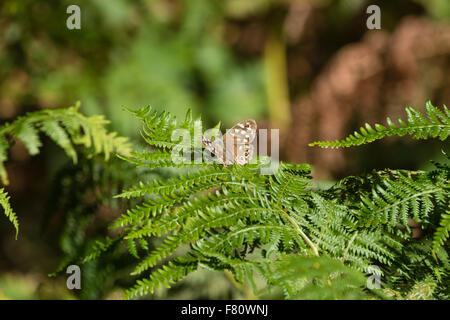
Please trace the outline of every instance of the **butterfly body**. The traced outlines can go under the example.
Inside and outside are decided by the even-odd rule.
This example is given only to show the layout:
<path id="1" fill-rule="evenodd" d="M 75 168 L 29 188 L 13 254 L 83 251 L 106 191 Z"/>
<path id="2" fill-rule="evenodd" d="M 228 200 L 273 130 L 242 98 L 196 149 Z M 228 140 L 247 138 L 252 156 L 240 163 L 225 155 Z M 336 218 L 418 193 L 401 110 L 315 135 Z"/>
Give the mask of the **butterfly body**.
<path id="1" fill-rule="evenodd" d="M 202 143 L 205 148 L 217 157 L 218 161 L 225 166 L 233 164 L 245 165 L 247 163 L 253 158 L 254 148 L 252 144 L 256 136 L 256 132 L 257 128 L 256 121 L 249 119 L 238 123 L 226 132 L 221 139 L 212 140 L 206 137 L 202 136 Z"/>

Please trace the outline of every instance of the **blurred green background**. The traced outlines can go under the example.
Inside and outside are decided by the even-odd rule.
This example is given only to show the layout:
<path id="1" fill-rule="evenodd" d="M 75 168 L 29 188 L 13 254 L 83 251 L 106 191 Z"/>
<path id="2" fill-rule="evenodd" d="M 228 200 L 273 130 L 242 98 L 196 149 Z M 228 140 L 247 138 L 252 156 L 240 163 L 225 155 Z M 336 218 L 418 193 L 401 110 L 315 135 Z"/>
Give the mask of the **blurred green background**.
<path id="1" fill-rule="evenodd" d="M 0 123 L 10 121 L 28 111 L 69 106 L 80 100 L 85 114 L 104 114 L 111 122 L 110 129 L 140 142 L 137 123 L 122 107 L 136 108 L 148 105 L 183 117 L 189 107 L 210 126 L 220 121 L 226 128 L 246 118 L 255 118 L 261 128 L 280 128 L 281 160 L 296 162 L 309 162 L 315 169 L 314 174 L 318 179 L 333 180 L 346 175 L 383 167 L 420 168 L 428 166 L 428 158 L 439 157 L 439 144 L 423 144 L 407 140 L 389 140 L 354 150 L 338 151 L 310 149 L 308 143 L 317 140 L 342 138 L 366 122 L 383 122 L 387 116 L 395 118 L 403 115 L 403 108 L 410 105 L 422 110 L 428 98 L 436 105 L 450 104 L 450 2 L 446 0 L 400 0 L 396 1 L 328 0 L 121 0 L 60 1 L 3 0 L 0 4 Z M 46 203 L 52 199 L 52 182 L 67 160 L 50 143 L 38 157 L 30 158 L 20 145 L 13 147 L 7 168 L 12 182 L 8 189 L 22 225 L 19 240 L 15 241 L 6 219 L 0 218 L 0 299 L 77 298 L 64 287 L 64 279 L 48 279 L 46 274 L 54 271 L 62 254 L 57 237 L 42 236 L 35 231 L 46 215 Z M 221 274 L 206 273 L 187 280 L 184 290 L 160 293 L 157 297 L 188 298 L 239 298 L 247 295 Z M 76 3 L 81 9 L 81 30 L 66 29 L 66 7 Z M 366 7 L 375 3 L 381 7 L 381 30 L 368 30 Z M 111 291 L 99 291 L 83 298 L 120 298 L 120 286 L 110 285 Z M 68 222 L 54 222 L 53 232 Z M 220 284 L 211 288 L 211 281 Z"/>

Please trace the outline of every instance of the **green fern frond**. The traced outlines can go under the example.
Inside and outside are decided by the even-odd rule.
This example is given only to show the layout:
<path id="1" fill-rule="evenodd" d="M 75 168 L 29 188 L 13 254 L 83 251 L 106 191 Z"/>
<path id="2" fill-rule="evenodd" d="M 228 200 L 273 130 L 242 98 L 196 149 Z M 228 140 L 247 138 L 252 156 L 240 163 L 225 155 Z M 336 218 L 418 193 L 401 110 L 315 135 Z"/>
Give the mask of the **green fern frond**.
<path id="1" fill-rule="evenodd" d="M 120 158 L 133 164 L 137 167 L 146 167 L 151 169 L 155 168 L 174 167 L 181 167 L 184 165 L 182 162 L 178 163 L 174 163 L 172 160 L 172 152 L 164 150 L 153 150 L 155 151 L 134 152 L 128 157 L 126 157 L 119 155 Z"/>
<path id="2" fill-rule="evenodd" d="M 433 253 L 435 254 L 441 246 L 443 246 L 445 242 L 449 238 L 450 230 L 450 210 L 447 210 L 446 213 L 442 214 L 440 224 L 433 236 Z"/>
<path id="3" fill-rule="evenodd" d="M 27 113 L 26 115 L 19 117 L 14 121 L 0 126 L 0 174 L 3 184 L 8 184 L 7 176 L 3 164 L 7 159 L 7 153 L 10 146 L 8 139 L 17 138 L 23 141 L 25 146 L 31 155 L 36 155 L 39 151 L 41 144 L 38 133 L 43 132 L 53 140 L 57 145 L 61 147 L 74 162 L 77 162 L 77 153 L 73 145 L 80 145 L 85 147 L 90 155 L 103 154 L 107 161 L 113 151 L 123 156 L 129 156 L 131 153 L 131 146 L 125 137 L 118 137 L 116 133 L 107 131 L 104 126 L 110 123 L 101 116 L 95 116 L 87 117 L 79 112 L 80 103 L 75 104 L 77 105 L 68 108 L 54 109 L 48 109 Z"/>
<path id="4" fill-rule="evenodd" d="M 138 280 L 137 281 L 135 286 L 126 292 L 126 298 L 129 299 L 145 295 L 153 292 L 162 286 L 169 288 L 171 283 L 175 283 L 186 277 L 190 273 L 196 271 L 198 267 L 198 261 L 195 259 L 184 258 L 179 257 L 174 262 L 170 262 L 153 272 L 148 279 Z"/>
<path id="5" fill-rule="evenodd" d="M 377 140 L 393 135 L 400 136 L 409 135 L 416 139 L 421 139 L 438 138 L 443 141 L 447 139 L 450 134 L 450 110 L 444 105 L 442 110 L 433 106 L 429 100 L 426 104 L 426 115 L 410 107 L 405 109 L 407 116 L 406 121 L 398 118 L 398 126 L 389 118 L 387 118 L 387 127 L 380 124 L 375 124 L 373 128 L 368 124 L 360 128 L 360 132 L 355 132 L 344 140 L 328 141 L 321 141 L 310 143 L 309 146 L 318 146 L 324 148 L 335 148 L 357 146 L 370 143 Z"/>
<path id="6" fill-rule="evenodd" d="M 363 291 L 366 281 L 366 277 L 360 272 L 350 268 L 338 261 L 326 256 L 318 257 L 307 257 L 299 255 L 283 255 L 279 260 L 267 262 L 261 262 L 260 272 L 263 273 L 264 278 L 268 280 L 269 284 L 282 287 L 286 299 L 367 299 L 368 295 Z"/>
<path id="7" fill-rule="evenodd" d="M 270 185 L 273 194 L 274 200 L 277 204 L 277 205 L 281 205 L 282 200 L 289 204 L 294 199 L 299 197 L 301 193 L 308 185 L 311 178 L 309 175 L 311 173 L 311 169 L 309 165 L 305 164 L 294 165 L 290 165 L 282 163 L 279 169 L 275 173 L 274 177 L 277 183 L 271 183 Z"/>
<path id="8" fill-rule="evenodd" d="M 143 121 L 144 125 L 141 133 L 145 141 L 150 145 L 160 148 L 173 149 L 180 142 L 172 142 L 172 134 L 177 129 L 187 129 L 193 126 L 192 116 L 189 111 L 183 124 L 179 125 L 176 117 L 165 111 L 159 112 L 153 109 L 149 106 L 140 109 L 135 111 L 127 108 L 127 110 Z"/>
<path id="9" fill-rule="evenodd" d="M 433 179 L 428 175 L 424 175 L 414 178 L 407 177 L 399 173 L 396 179 L 383 179 L 380 184 L 376 185 L 370 194 L 361 196 L 361 205 L 359 209 L 359 221 L 360 225 L 371 226 L 376 226 L 380 223 L 393 228 L 399 223 L 408 228 L 408 218 L 412 218 L 418 222 L 426 220 L 434 208 L 434 203 L 437 199 L 444 198 L 449 191 L 449 186 L 447 181 L 441 178 L 437 180 Z"/>
<path id="10" fill-rule="evenodd" d="M 127 241 L 126 241 L 129 253 L 137 259 L 139 259 L 139 256 L 137 246 L 135 241 L 133 240 L 135 239 L 127 239 Z"/>
<path id="11" fill-rule="evenodd" d="M 141 224 L 146 221 L 150 218 L 161 214 L 170 207 L 178 203 L 177 199 L 170 200 L 166 199 L 156 199 L 154 200 L 148 200 L 143 203 L 138 205 L 134 208 L 130 209 L 125 213 L 120 216 L 111 227 L 111 229 L 137 224 L 137 225 Z"/>
<path id="12" fill-rule="evenodd" d="M 65 151 L 75 164 L 78 159 L 78 155 L 74 145 L 80 145 L 85 147 L 89 156 L 103 154 L 107 161 L 113 151 L 123 156 L 129 156 L 131 153 L 131 146 L 127 139 L 119 136 L 113 132 L 109 133 L 104 126 L 109 123 L 103 116 L 97 116 L 87 117 L 79 112 L 80 103 L 75 104 L 77 105 L 67 108 L 42 110 L 28 113 L 26 115 L 19 117 L 11 123 L 7 123 L 0 126 L 0 178 L 2 183 L 6 185 L 9 184 L 7 173 L 3 164 L 8 160 L 8 151 L 16 137 L 21 140 L 32 156 L 38 154 L 42 143 L 39 137 L 40 131 L 46 135 Z M 2 204 L 7 215 L 13 223 L 17 233 L 18 227 L 17 218 L 10 208 L 7 199 L 4 195 Z M 2 188 L 2 195 L 6 194 Z"/>
<path id="13" fill-rule="evenodd" d="M 4 213 L 13 225 L 16 231 L 16 235 L 15 238 L 17 239 L 19 228 L 19 226 L 18 219 L 9 202 L 10 198 L 3 188 L 0 188 L 0 205 L 2 206 Z"/>
<path id="14" fill-rule="evenodd" d="M 4 163 L 7 159 L 7 153 L 9 146 L 9 144 L 4 135 L 0 133 L 0 178 L 4 185 L 5 184 L 9 184 L 8 178 L 6 170 L 4 166 Z"/>
<path id="15" fill-rule="evenodd" d="M 92 155 L 99 154 L 103 154 L 107 162 L 109 160 L 111 153 L 115 152 L 117 154 L 123 156 L 129 156 L 131 153 L 131 146 L 127 138 L 118 136 L 116 132 L 108 132 L 105 127 L 110 122 L 101 115 L 88 117 L 79 114 L 79 120 L 76 134 L 72 133 L 75 143 L 83 145 L 87 148 L 91 148 L 91 144 L 94 149 L 91 153 Z M 82 127 L 83 131 L 78 130 Z M 74 119 L 66 119 L 70 121 Z M 84 135 L 79 133 L 84 132 Z"/>
<path id="16" fill-rule="evenodd" d="M 189 144 L 195 143 L 201 124 L 198 120 L 194 121 L 190 112 L 182 123 L 166 112 L 159 113 L 148 107 L 133 112 L 143 123 L 142 135 L 152 149 L 121 157 L 137 167 L 154 168 L 181 167 L 188 171 L 170 179 L 142 180 L 116 197 L 141 201 L 115 221 L 112 227 L 120 227 L 121 237 L 119 241 L 137 261 L 131 275 L 150 274 L 137 282 L 127 293 L 128 299 L 152 293 L 160 286 L 169 286 L 201 267 L 213 270 L 230 270 L 237 282 L 250 282 L 256 294 L 253 276 L 256 271 L 272 286 L 281 286 L 286 298 L 368 298 L 361 274 L 374 265 L 380 266 L 380 273 L 392 287 L 399 289 L 405 281 L 412 283 L 409 288 L 401 288 L 402 292 L 410 292 L 414 283 L 425 281 L 417 266 L 423 262 L 437 285 L 441 286 L 445 283 L 448 260 L 448 247 L 443 245 L 448 238 L 448 214 L 440 215 L 442 208 L 448 208 L 450 168 L 439 163 L 434 171 L 385 170 L 343 179 L 327 190 L 314 189 L 310 183 L 312 171 L 308 165 L 281 163 L 273 176 L 259 174 L 259 164 L 231 165 L 226 167 L 215 164 L 174 163 L 171 152 L 180 141 L 171 139 L 173 130 L 186 129 L 190 134 Z M 416 138 L 448 138 L 449 112 L 445 106 L 442 111 L 427 103 L 427 117 L 407 107 L 408 120 L 397 126 L 388 120 L 389 127 L 378 126 L 374 129 L 369 128 L 345 142 L 336 142 L 334 146 L 357 145 L 392 135 L 411 135 Z M 421 222 L 428 233 L 425 240 L 413 242 L 407 231 L 409 218 Z M 432 258 L 432 248 L 437 248 L 438 261 Z M 441 218 L 441 227 L 435 232 L 435 221 Z M 156 246 L 147 249 L 150 241 Z M 197 152 L 195 145 L 190 152 Z"/>
<path id="17" fill-rule="evenodd" d="M 120 237 L 113 239 L 106 237 L 104 241 L 98 241 L 100 240 L 95 241 L 95 245 L 93 246 L 88 254 L 84 256 L 80 263 L 84 263 L 95 260 L 96 259 L 105 252 L 110 249 L 119 242 L 122 238 Z"/>
<path id="18" fill-rule="evenodd" d="M 141 197 L 147 194 L 156 194 L 162 197 L 178 194 L 176 196 L 185 196 L 202 190 L 206 190 L 209 188 L 231 179 L 231 173 L 225 170 L 213 167 L 212 168 L 198 171 L 194 173 L 189 173 L 185 178 L 182 174 L 177 178 L 173 178 L 167 181 L 156 180 L 148 183 L 140 183 L 139 186 L 134 187 L 122 193 L 117 197 L 129 198 L 134 197 Z"/>
<path id="19" fill-rule="evenodd" d="M 56 144 L 60 146 L 73 161 L 75 164 L 77 161 L 77 154 L 74 148 L 66 131 L 60 126 L 58 122 L 56 122 L 52 119 L 47 119 L 49 120 L 43 121 L 40 125 L 40 130 L 50 137 Z"/>
<path id="20" fill-rule="evenodd" d="M 39 133 L 37 129 L 33 126 L 33 122 L 29 118 L 25 117 L 16 122 L 14 133 L 15 136 L 23 142 L 27 150 L 29 151 L 30 155 L 35 155 L 39 153 L 39 150 L 42 145 L 42 143 L 39 137 Z"/>

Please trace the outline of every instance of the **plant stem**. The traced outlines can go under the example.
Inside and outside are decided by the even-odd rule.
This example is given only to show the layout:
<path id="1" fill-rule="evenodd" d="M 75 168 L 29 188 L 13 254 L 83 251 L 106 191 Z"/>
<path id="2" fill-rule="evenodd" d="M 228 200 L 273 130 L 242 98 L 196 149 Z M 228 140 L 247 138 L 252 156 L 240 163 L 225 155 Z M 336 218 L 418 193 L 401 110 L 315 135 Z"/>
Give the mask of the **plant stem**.
<path id="1" fill-rule="evenodd" d="M 315 256 L 319 256 L 318 250 L 316 246 L 314 244 L 300 228 L 294 219 L 287 214 L 287 213 L 283 211 L 283 213 L 286 218 L 292 224 L 294 228 L 300 235 L 304 240 L 312 249 Z"/>
<path id="2" fill-rule="evenodd" d="M 245 297 L 249 300 L 258 300 L 258 298 L 253 292 L 253 291 L 244 285 L 240 283 L 235 280 L 233 274 L 228 270 L 226 270 L 224 271 L 225 275 L 236 288 L 243 293 Z"/>

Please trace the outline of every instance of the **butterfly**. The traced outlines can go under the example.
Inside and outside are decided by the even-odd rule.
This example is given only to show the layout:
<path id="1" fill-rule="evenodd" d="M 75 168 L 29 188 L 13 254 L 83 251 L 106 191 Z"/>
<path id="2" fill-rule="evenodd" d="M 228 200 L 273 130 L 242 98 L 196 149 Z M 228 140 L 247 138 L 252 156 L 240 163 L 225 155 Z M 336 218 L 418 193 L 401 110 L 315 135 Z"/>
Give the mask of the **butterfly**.
<path id="1" fill-rule="evenodd" d="M 226 132 L 221 139 L 212 140 L 202 135 L 202 143 L 205 148 L 217 157 L 218 161 L 225 166 L 233 164 L 245 165 L 246 163 L 250 162 L 253 156 L 254 150 L 252 143 L 256 136 L 257 128 L 256 120 L 249 119 L 239 122 Z"/>

